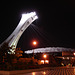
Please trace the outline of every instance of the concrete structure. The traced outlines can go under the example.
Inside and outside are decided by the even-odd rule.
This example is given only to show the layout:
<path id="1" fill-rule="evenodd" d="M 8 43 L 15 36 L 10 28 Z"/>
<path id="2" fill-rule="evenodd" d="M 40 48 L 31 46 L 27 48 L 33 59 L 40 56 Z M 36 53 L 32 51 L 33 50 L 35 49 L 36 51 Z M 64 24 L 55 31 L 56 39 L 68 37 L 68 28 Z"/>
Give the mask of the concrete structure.
<path id="1" fill-rule="evenodd" d="M 62 64 L 60 65 L 65 65 L 70 66 L 75 65 L 75 58 L 74 51 L 62 51 L 62 56 L 57 56 L 57 58 L 61 58 L 62 60 Z"/>
<path id="2" fill-rule="evenodd" d="M 74 49 L 61 47 L 48 47 L 44 48 L 40 48 L 29 50 L 25 51 L 25 53 L 29 54 L 33 53 L 34 50 L 34 53 L 42 53 L 49 52 L 47 53 L 52 52 L 56 52 L 69 51 L 75 51 Z"/>
<path id="3" fill-rule="evenodd" d="M 31 13 L 22 14 L 22 17 L 18 25 L 11 35 L 0 45 L 1 47 L 4 43 L 8 43 L 9 47 L 13 47 L 13 51 L 11 48 L 10 51 L 12 51 L 7 53 L 11 54 L 16 53 L 14 52 L 18 42 L 20 38 L 23 33 L 32 22 L 38 18 L 35 12 L 31 12 Z"/>
<path id="4" fill-rule="evenodd" d="M 44 53 L 57 53 L 58 51 L 58 55 L 54 57 L 62 59 L 62 63 L 65 65 L 75 65 L 75 52 L 74 54 L 75 50 L 70 48 L 56 47 L 47 47 L 45 48 L 40 48 L 34 49 L 34 53 L 41 53 L 39 52 Z M 29 50 L 25 51 L 25 53 L 29 54 L 33 53 L 33 50 Z M 59 55 L 60 51 L 62 53 L 63 54 Z"/>

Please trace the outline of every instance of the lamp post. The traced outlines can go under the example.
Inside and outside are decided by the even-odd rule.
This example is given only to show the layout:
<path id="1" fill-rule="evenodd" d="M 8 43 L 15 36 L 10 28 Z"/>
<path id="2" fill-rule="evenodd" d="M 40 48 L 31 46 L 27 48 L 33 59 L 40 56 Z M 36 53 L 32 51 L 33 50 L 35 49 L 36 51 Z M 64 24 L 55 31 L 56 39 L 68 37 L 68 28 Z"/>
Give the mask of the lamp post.
<path id="1" fill-rule="evenodd" d="M 46 61 L 47 55 L 45 54 L 43 55 L 44 59 L 44 65 L 45 63 L 45 59 Z"/>
<path id="2" fill-rule="evenodd" d="M 37 42 L 35 41 L 33 41 L 33 46 L 36 46 L 37 44 Z M 33 60 L 34 58 L 34 48 L 33 50 Z"/>

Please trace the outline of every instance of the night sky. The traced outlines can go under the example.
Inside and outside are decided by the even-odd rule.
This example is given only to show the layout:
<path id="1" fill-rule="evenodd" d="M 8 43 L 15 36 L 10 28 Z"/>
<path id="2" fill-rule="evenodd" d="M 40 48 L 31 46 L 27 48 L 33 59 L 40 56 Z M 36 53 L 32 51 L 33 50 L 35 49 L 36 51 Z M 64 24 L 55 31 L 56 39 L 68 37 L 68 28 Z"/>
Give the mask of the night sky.
<path id="1" fill-rule="evenodd" d="M 37 44 L 36 48 L 51 47 L 60 47 L 71 48 L 75 48 L 75 1 L 69 0 L 58 0 L 60 1 L 56 0 L 20 0 L 6 1 L 8 0 L 4 1 L 2 1 L 4 0 L 0 1 L 0 43 L 1 43 L 11 34 L 18 24 L 21 18 L 21 14 L 27 12 L 31 12 L 35 11 L 37 13 L 38 17 L 38 19 L 29 26 L 23 34 L 20 39 L 18 43 L 18 46 L 16 47 L 20 47 L 22 50 L 26 50 L 34 48 L 31 43 L 33 40 L 37 40 L 38 42 L 38 46 Z"/>

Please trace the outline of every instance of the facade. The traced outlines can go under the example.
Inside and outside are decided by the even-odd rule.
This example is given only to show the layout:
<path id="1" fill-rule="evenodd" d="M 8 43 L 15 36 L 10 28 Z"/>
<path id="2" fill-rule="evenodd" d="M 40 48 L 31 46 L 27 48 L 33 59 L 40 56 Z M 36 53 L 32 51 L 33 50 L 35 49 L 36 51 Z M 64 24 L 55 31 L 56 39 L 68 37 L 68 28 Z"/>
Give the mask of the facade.
<path id="1" fill-rule="evenodd" d="M 62 56 L 57 57 L 57 58 L 61 58 L 62 60 L 62 65 L 75 65 L 75 58 L 74 51 L 62 51 Z"/>

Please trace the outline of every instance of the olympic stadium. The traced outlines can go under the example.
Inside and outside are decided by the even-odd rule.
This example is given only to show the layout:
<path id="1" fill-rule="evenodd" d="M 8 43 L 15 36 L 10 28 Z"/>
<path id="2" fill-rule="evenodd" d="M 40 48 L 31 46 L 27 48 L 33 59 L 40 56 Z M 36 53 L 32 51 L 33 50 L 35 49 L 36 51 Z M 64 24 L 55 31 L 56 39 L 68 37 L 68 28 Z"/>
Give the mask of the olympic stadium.
<path id="1" fill-rule="evenodd" d="M 39 53 L 52 52 L 56 52 L 69 51 L 75 51 L 75 49 L 68 48 L 60 47 L 48 47 L 44 48 L 38 48 L 30 50 L 25 51 L 24 53 L 30 54 L 33 53 L 34 50 L 34 53 Z"/>

